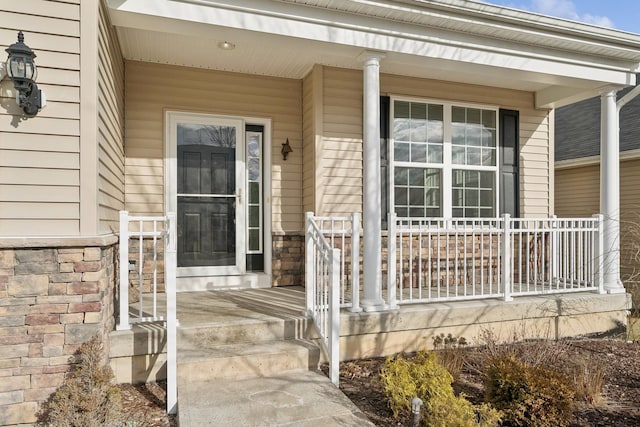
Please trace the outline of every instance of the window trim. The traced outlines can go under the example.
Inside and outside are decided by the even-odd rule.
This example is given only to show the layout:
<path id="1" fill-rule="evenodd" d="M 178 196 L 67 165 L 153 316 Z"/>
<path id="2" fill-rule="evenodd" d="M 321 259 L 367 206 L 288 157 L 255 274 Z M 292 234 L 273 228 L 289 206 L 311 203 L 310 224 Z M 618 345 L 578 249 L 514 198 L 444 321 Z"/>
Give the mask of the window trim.
<path id="1" fill-rule="evenodd" d="M 389 210 L 395 213 L 395 166 L 408 167 L 433 168 L 441 170 L 441 204 L 442 218 L 448 219 L 452 218 L 453 204 L 452 186 L 454 169 L 482 171 L 490 171 L 494 173 L 495 191 L 493 203 L 494 217 L 499 217 L 500 201 L 500 107 L 494 105 L 417 97 L 394 95 L 389 95 L 389 136 L 387 145 L 388 151 L 388 189 L 387 187 Z M 394 129 L 395 101 L 410 102 L 428 104 L 438 104 L 443 106 L 443 163 L 436 163 L 396 162 L 394 155 L 395 140 Z M 452 110 L 453 106 L 460 107 L 494 111 L 496 123 L 495 148 L 495 166 L 452 164 Z"/>

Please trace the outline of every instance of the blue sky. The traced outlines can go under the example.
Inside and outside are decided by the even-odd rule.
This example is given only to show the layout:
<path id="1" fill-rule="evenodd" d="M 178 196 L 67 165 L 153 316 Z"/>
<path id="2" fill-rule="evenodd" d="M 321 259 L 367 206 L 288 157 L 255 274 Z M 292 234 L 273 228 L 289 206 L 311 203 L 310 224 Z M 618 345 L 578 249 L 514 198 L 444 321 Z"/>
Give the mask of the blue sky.
<path id="1" fill-rule="evenodd" d="M 640 34 L 640 1 L 636 0 L 484 0 L 485 2 L 538 13 L 587 23 L 634 33 Z"/>

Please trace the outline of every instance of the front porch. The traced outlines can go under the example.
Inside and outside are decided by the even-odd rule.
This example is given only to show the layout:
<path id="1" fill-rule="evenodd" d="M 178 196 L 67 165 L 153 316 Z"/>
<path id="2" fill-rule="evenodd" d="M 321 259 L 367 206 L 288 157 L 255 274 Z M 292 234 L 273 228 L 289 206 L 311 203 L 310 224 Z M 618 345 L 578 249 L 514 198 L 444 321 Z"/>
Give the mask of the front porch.
<path id="1" fill-rule="evenodd" d="M 471 345 L 482 344 L 480 337 L 483 331 L 491 331 L 500 339 L 507 340 L 513 337 L 553 339 L 610 332 L 625 325 L 630 302 L 626 294 L 599 294 L 591 292 L 516 297 L 508 303 L 496 298 L 479 301 L 456 301 L 402 305 L 391 311 L 354 313 L 342 308 L 340 316 L 340 361 L 380 356 L 432 347 L 432 338 L 442 333 L 465 337 Z M 259 374 L 261 360 L 247 348 L 260 342 L 263 348 L 274 347 L 276 342 L 300 340 L 317 344 L 318 335 L 305 313 L 305 290 L 300 285 L 282 288 L 188 292 L 177 294 L 178 338 L 178 378 L 183 374 L 180 367 L 194 349 L 194 342 L 200 342 L 202 352 L 211 351 L 217 346 L 225 348 L 228 355 L 236 351 L 237 362 L 235 374 L 242 376 Z M 131 330 L 111 332 L 110 360 L 118 383 L 158 381 L 166 378 L 166 328 L 157 323 L 135 325 Z M 327 360 L 327 355 L 308 346 L 300 357 L 311 362 L 309 369 L 316 369 L 318 364 Z M 151 294 L 144 294 L 143 311 L 150 312 L 152 304 Z M 158 306 L 166 307 L 164 293 L 158 296 Z M 136 314 L 139 305 L 132 303 L 131 312 Z M 290 370 L 291 366 L 280 365 L 277 369 Z M 248 352 L 251 357 L 244 357 L 242 352 Z M 202 370 L 194 372 L 202 376 Z"/>
<path id="2" fill-rule="evenodd" d="M 118 330 L 111 335 L 110 359 L 119 382 L 138 382 L 168 378 L 168 409 L 175 412 L 180 385 L 203 380 L 270 376 L 285 372 L 317 369 L 321 360 L 329 362 L 331 382 L 338 384 L 340 360 L 379 356 L 431 347 L 432 338 L 442 333 L 465 337 L 471 344 L 482 344 L 479 338 L 487 330 L 498 339 L 558 338 L 608 332 L 625 324 L 630 301 L 626 293 L 607 290 L 603 278 L 602 216 L 578 219 L 533 219 L 521 218 L 469 219 L 399 218 L 390 213 L 383 267 L 385 281 L 372 282 L 360 277 L 361 252 L 359 214 L 348 217 L 316 217 L 307 213 L 305 253 L 305 287 L 176 292 L 175 214 L 170 213 L 165 217 L 130 217 L 122 211 L 120 242 L 120 284 Z M 136 295 L 138 302 L 129 306 L 129 296 Z M 377 305 L 359 303 L 366 301 L 383 301 Z M 138 269 L 131 273 L 132 258 Z M 138 247 L 130 258 L 130 246 Z M 166 321 L 166 330 L 157 323 Z M 164 275 L 157 274 L 163 265 Z M 151 292 L 143 292 L 145 284 Z"/>

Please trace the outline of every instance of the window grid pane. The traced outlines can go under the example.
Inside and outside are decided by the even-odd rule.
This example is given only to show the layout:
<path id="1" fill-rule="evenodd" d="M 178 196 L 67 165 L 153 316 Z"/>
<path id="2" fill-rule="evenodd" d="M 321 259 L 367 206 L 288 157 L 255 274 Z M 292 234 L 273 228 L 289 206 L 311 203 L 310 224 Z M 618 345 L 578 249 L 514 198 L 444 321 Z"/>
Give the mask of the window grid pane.
<path id="1" fill-rule="evenodd" d="M 476 217 L 491 217 L 495 216 L 495 172 L 491 171 L 459 170 L 452 170 L 452 210 L 453 216 Z"/>
<path id="2" fill-rule="evenodd" d="M 452 109 L 452 163 L 457 164 L 475 166 L 496 166 L 496 151 L 497 147 L 496 130 L 496 112 L 493 110 L 486 110 L 474 108 L 460 107 L 453 106 Z"/>
<path id="3" fill-rule="evenodd" d="M 443 163 L 443 139 L 444 121 L 443 106 L 438 104 L 429 104 L 416 102 L 394 101 L 394 110 L 393 126 L 394 138 L 394 159 L 398 162 L 429 163 Z"/>
<path id="4" fill-rule="evenodd" d="M 395 212 L 398 216 L 425 217 L 441 216 L 441 170 L 434 168 L 417 168 L 395 167 L 395 178 L 394 193 L 395 203 Z"/>

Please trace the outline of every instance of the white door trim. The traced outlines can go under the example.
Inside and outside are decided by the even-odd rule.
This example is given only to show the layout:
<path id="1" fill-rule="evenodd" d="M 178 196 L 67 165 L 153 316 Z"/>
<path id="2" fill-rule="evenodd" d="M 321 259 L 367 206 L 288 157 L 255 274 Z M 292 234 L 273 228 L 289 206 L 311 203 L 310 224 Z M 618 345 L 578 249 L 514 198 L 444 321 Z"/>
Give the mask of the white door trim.
<path id="1" fill-rule="evenodd" d="M 213 288 L 213 283 L 218 283 L 223 287 L 271 287 L 272 265 L 272 193 L 271 164 L 272 120 L 267 118 L 230 116 L 171 110 L 166 110 L 165 115 L 165 162 L 165 212 L 177 212 L 177 148 L 175 131 L 177 120 L 198 121 L 207 120 L 238 121 L 242 122 L 241 140 L 242 148 L 242 162 L 244 162 L 245 128 L 246 124 L 264 126 L 263 143 L 263 172 L 264 206 L 263 212 L 264 230 L 263 242 L 264 268 L 264 273 L 255 273 L 235 272 L 210 274 L 210 271 L 179 270 L 178 276 L 200 278 L 196 280 L 202 285 L 191 284 L 188 290 L 195 290 L 207 288 Z M 243 199 L 247 196 L 244 188 L 246 179 L 245 172 L 246 168 L 236 168 L 236 185 L 242 184 Z M 245 223 L 245 215 L 242 215 L 242 225 L 238 224 L 238 230 L 246 230 Z M 246 276 L 246 280 L 240 279 L 237 275 Z M 236 234 L 243 236 L 242 240 L 244 245 L 244 232 Z M 246 250 L 242 248 L 242 256 L 244 257 Z M 210 277 L 217 277 L 213 282 Z M 244 259 L 241 265 L 245 265 Z"/>

